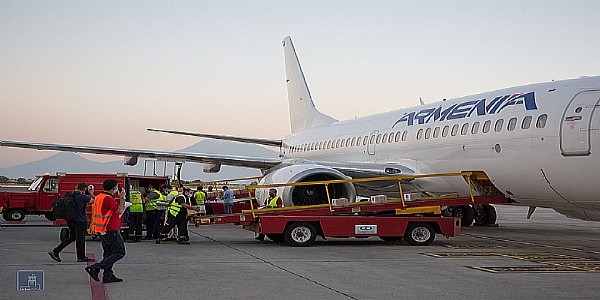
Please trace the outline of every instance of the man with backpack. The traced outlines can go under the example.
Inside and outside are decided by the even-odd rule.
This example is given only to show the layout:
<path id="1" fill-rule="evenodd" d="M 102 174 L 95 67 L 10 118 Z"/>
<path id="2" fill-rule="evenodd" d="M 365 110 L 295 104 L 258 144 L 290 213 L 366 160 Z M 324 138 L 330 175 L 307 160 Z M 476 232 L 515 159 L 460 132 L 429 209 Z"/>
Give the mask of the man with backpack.
<path id="1" fill-rule="evenodd" d="M 88 225 L 87 214 L 87 203 L 93 203 L 94 193 L 93 186 L 90 191 L 86 183 L 77 183 L 76 190 L 70 194 L 74 198 L 76 215 L 73 219 L 67 221 L 67 225 L 69 229 L 69 236 L 56 247 L 48 253 L 51 258 L 56 261 L 61 262 L 59 254 L 62 250 L 74 241 L 76 242 L 77 262 L 85 262 L 93 260 L 89 258 L 85 255 L 85 239 Z M 85 195 L 86 189 L 89 195 Z"/>

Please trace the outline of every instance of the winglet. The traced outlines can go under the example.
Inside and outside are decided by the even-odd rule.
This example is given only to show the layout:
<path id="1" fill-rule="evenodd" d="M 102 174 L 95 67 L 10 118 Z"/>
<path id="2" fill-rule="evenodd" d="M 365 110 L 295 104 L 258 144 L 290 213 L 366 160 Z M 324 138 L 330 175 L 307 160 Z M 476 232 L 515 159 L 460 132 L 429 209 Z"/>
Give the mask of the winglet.
<path id="1" fill-rule="evenodd" d="M 297 132 L 308 128 L 330 124 L 336 122 L 337 120 L 318 111 L 313 102 L 291 39 L 289 36 L 282 41 L 284 50 L 287 88 L 290 114 L 291 132 Z"/>

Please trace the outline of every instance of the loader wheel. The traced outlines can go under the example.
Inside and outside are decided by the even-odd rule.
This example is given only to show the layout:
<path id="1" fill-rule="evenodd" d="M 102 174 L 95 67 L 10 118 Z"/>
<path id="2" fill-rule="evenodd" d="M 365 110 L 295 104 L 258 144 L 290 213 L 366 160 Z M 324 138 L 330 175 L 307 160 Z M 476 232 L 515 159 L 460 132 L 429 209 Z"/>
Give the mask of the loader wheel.
<path id="1" fill-rule="evenodd" d="M 430 244 L 435 238 L 435 230 L 430 224 L 426 223 L 411 223 L 407 228 L 404 237 L 407 243 L 413 246 L 425 246 Z"/>
<path id="2" fill-rule="evenodd" d="M 59 237 L 61 242 L 65 240 L 69 237 L 69 229 L 67 228 L 61 228 L 60 235 Z"/>
<path id="3" fill-rule="evenodd" d="M 3 217 L 8 221 L 22 221 L 25 217 L 26 214 L 24 210 L 18 209 L 12 209 L 7 212 L 5 216 L 3 213 Z"/>
<path id="4" fill-rule="evenodd" d="M 296 222 L 288 225 L 284 233 L 284 241 L 292 246 L 299 247 L 306 247 L 311 245 L 315 241 L 316 237 L 316 230 L 314 226 L 309 223 L 303 222 Z"/>

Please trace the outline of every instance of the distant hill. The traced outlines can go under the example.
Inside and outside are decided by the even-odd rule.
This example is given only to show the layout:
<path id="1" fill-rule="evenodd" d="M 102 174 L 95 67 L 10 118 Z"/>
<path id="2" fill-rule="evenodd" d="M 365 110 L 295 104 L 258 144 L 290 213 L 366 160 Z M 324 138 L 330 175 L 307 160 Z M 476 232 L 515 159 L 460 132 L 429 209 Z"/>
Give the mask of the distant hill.
<path id="1" fill-rule="evenodd" d="M 126 172 L 132 174 L 144 174 L 144 162 L 142 158 L 135 167 L 124 166 L 122 160 L 102 163 L 92 161 L 70 152 L 60 152 L 55 155 L 44 159 L 6 168 L 0 168 L 0 175 L 12 178 L 24 177 L 30 179 L 37 175 L 47 173 L 53 174 L 57 172 L 78 173 L 107 173 Z M 278 157 L 278 152 L 270 150 L 256 145 L 225 141 L 207 139 L 176 152 L 190 152 L 237 155 L 256 157 L 265 157 L 269 158 Z M 182 166 L 182 180 L 198 180 L 207 181 L 247 177 L 260 176 L 261 172 L 257 169 L 223 166 L 219 173 L 204 173 L 202 169 L 204 164 L 187 162 Z M 157 174 L 161 176 L 164 169 L 164 162 L 157 162 Z M 173 175 L 173 163 L 167 163 L 167 175 Z M 151 168 L 152 164 L 148 162 L 146 167 Z"/>

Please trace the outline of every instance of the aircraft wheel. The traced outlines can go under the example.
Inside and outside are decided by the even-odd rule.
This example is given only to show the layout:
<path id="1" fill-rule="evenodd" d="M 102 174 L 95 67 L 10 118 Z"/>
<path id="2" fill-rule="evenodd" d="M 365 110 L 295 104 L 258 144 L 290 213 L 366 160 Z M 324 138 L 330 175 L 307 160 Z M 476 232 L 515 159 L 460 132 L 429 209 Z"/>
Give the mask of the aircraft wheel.
<path id="1" fill-rule="evenodd" d="M 475 220 L 474 225 L 479 226 L 485 226 L 495 224 L 497 220 L 497 216 L 495 208 L 492 205 L 488 204 L 481 204 L 483 205 L 478 205 L 474 206 L 475 218 Z"/>
<path id="2" fill-rule="evenodd" d="M 61 228 L 60 235 L 59 237 L 61 242 L 65 240 L 69 237 L 69 229 L 67 228 Z"/>
<path id="3" fill-rule="evenodd" d="M 464 206 L 460 206 L 454 207 L 452 215 L 454 216 L 452 217 L 460 217 L 461 219 L 461 225 L 462 227 L 466 227 L 470 226 L 473 222 L 474 218 L 474 214 L 473 210 L 470 205 L 466 205 Z"/>
<path id="4" fill-rule="evenodd" d="M 413 246 L 425 246 L 430 244 L 435 238 L 435 230 L 430 224 L 426 223 L 411 223 L 407 228 L 404 237 L 407 243 Z"/>
<path id="5" fill-rule="evenodd" d="M 287 227 L 284 233 L 284 238 L 285 242 L 293 246 L 300 247 L 304 247 L 309 246 L 315 241 L 316 237 L 316 230 L 314 226 L 309 223 L 303 222 L 296 222 L 287 226 Z"/>
<path id="6" fill-rule="evenodd" d="M 11 209 L 6 212 L 6 214 L 5 216 L 3 212 L 3 217 L 8 221 L 22 221 L 25 217 L 26 214 L 24 210 L 20 209 Z"/>

